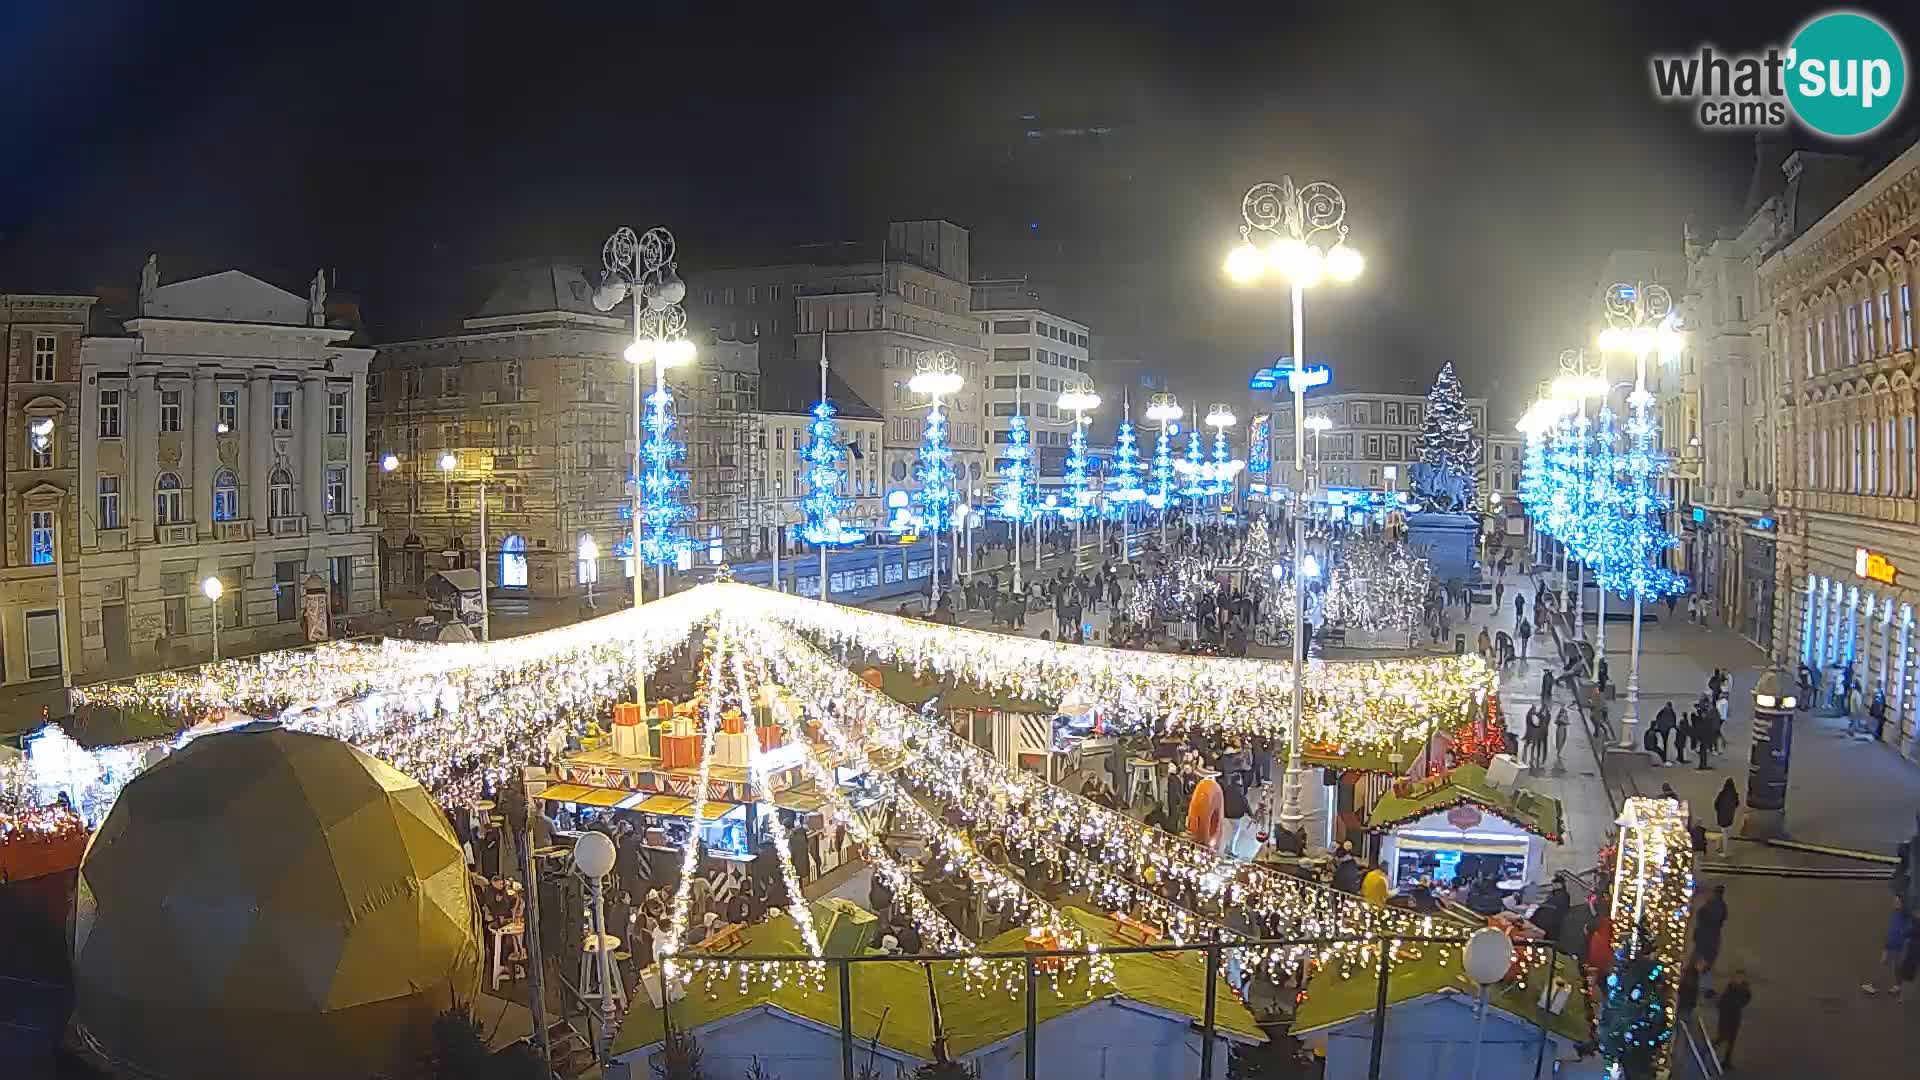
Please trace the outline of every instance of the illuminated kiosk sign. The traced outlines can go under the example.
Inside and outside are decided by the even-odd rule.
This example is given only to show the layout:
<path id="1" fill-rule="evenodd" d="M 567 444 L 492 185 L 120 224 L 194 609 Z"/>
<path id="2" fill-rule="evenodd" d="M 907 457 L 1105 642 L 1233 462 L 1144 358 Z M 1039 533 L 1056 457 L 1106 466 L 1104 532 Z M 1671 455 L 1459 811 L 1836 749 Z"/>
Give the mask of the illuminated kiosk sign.
<path id="1" fill-rule="evenodd" d="M 1864 548 L 1857 548 L 1855 556 L 1855 574 L 1861 578 L 1890 585 L 1895 583 L 1900 569 L 1884 554 Z"/>

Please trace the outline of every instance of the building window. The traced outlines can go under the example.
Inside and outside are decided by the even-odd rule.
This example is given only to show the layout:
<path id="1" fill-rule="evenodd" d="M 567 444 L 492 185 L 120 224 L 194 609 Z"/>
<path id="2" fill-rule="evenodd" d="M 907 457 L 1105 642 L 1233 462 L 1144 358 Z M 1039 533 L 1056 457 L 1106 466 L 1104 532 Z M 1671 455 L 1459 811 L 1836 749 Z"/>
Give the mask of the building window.
<path id="1" fill-rule="evenodd" d="M 164 433 L 176 433 L 182 430 L 181 390 L 162 390 L 160 395 L 161 399 L 159 418 L 159 430 Z"/>
<path id="2" fill-rule="evenodd" d="M 276 620 L 280 622 L 290 622 L 296 619 L 300 608 L 301 590 L 299 579 L 301 563 L 297 561 L 281 561 L 275 563 Z"/>
<path id="3" fill-rule="evenodd" d="M 347 416 L 348 396 L 347 392 L 330 392 L 328 396 L 328 434 L 343 435 L 347 434 Z"/>
<path id="4" fill-rule="evenodd" d="M 30 516 L 30 541 L 31 563 L 37 565 L 51 564 L 54 560 L 54 515 L 52 511 L 31 511 Z"/>
<path id="5" fill-rule="evenodd" d="M 1881 345 L 1883 352 L 1892 352 L 1899 348 L 1894 330 L 1894 320 L 1890 289 L 1882 289 L 1879 296 L 1879 310 L 1881 319 L 1880 334 Z"/>
<path id="6" fill-rule="evenodd" d="M 294 506 L 294 492 L 290 474 L 283 468 L 275 468 L 270 475 L 268 487 L 269 516 L 276 519 L 293 517 L 295 513 Z"/>
<path id="7" fill-rule="evenodd" d="M 456 366 L 449 366 L 441 368 L 441 397 L 457 397 L 461 391 L 461 378 L 460 369 Z"/>
<path id="8" fill-rule="evenodd" d="M 156 484 L 156 523 L 160 525 L 176 524 L 184 521 L 179 479 L 173 472 L 161 473 Z"/>
<path id="9" fill-rule="evenodd" d="M 221 390 L 218 395 L 216 432 L 220 434 L 230 433 L 237 430 L 239 411 L 239 390 Z"/>
<path id="10" fill-rule="evenodd" d="M 118 439 L 121 435 L 121 390 L 101 390 L 99 394 L 98 417 L 98 437 L 104 439 Z"/>
<path id="11" fill-rule="evenodd" d="M 1899 320 L 1901 328 L 1901 349 L 1912 349 L 1914 335 L 1914 319 L 1911 301 L 1910 285 L 1904 283 L 1900 286 L 1899 299 L 1900 313 Z"/>
<path id="12" fill-rule="evenodd" d="M 96 526 L 100 529 L 120 529 L 120 488 L 118 476 L 100 476 L 97 481 L 97 517 Z"/>
<path id="13" fill-rule="evenodd" d="M 328 514 L 339 514 L 345 512 L 344 469 L 337 466 L 329 466 L 325 472 L 325 509 Z"/>
<path id="14" fill-rule="evenodd" d="M 50 334 L 37 334 L 33 336 L 32 351 L 32 382 L 52 382 L 56 380 L 56 337 Z"/>
<path id="15" fill-rule="evenodd" d="M 213 477 L 213 517 L 215 521 L 230 521 L 237 519 L 237 484 L 235 474 L 230 470 L 222 469 Z"/>
<path id="16" fill-rule="evenodd" d="M 30 469 L 51 469 L 54 463 L 55 422 L 51 416 L 37 416 L 29 421 L 27 429 L 27 446 Z"/>
<path id="17" fill-rule="evenodd" d="M 291 390 L 275 390 L 272 396 L 272 417 L 273 429 L 278 432 L 288 432 L 292 430 L 293 394 Z"/>
<path id="18" fill-rule="evenodd" d="M 1863 346 L 1863 357 L 1868 359 L 1877 354 L 1874 339 L 1875 322 L 1873 302 L 1870 297 L 1861 301 L 1860 308 L 1860 317 Z"/>

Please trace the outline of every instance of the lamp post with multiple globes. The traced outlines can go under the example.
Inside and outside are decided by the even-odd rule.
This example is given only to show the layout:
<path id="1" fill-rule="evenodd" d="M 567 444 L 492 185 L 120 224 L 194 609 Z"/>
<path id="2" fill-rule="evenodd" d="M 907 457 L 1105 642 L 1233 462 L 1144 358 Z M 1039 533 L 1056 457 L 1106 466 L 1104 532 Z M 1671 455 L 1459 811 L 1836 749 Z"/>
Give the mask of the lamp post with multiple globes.
<path id="1" fill-rule="evenodd" d="M 217 606 L 224 593 L 224 585 L 218 577 L 210 576 L 202 581 L 202 591 L 210 602 L 210 611 L 212 618 L 212 660 L 217 663 L 220 659 L 219 632 L 220 613 Z"/>
<path id="2" fill-rule="evenodd" d="M 1146 419 L 1157 426 L 1158 434 L 1152 474 L 1158 489 L 1149 497 L 1149 505 L 1158 510 L 1160 515 L 1160 545 L 1164 552 L 1167 544 L 1167 519 L 1170 513 L 1173 496 L 1171 488 L 1171 440 L 1178 432 L 1178 421 L 1185 415 L 1175 396 L 1169 393 L 1158 393 L 1153 396 L 1146 412 Z"/>
<path id="3" fill-rule="evenodd" d="M 939 589 L 940 535 L 948 525 L 952 506 L 958 501 L 953 486 L 955 482 L 950 441 L 946 433 L 946 420 L 942 410 L 942 398 L 956 394 L 964 384 L 958 369 L 957 356 L 945 349 L 920 353 L 916 360 L 916 370 L 907 387 L 912 392 L 927 395 L 930 401 L 923 444 L 921 489 L 922 519 L 931 531 L 931 582 L 937 606 Z"/>
<path id="4" fill-rule="evenodd" d="M 479 587 L 481 602 L 481 640 L 490 640 L 490 607 L 487 584 L 488 556 L 487 547 L 488 543 L 486 481 L 483 475 L 476 480 L 478 504 L 479 552 Z M 448 451 L 441 455 L 438 464 L 450 490 L 456 482 L 454 475 L 460 461 L 454 452 Z"/>
<path id="5" fill-rule="evenodd" d="M 1270 275 L 1286 280 L 1290 291 L 1294 363 L 1288 375 L 1294 399 L 1296 481 L 1293 500 L 1295 560 L 1293 698 L 1287 764 L 1278 811 L 1280 825 L 1297 830 L 1305 818 L 1303 799 L 1306 770 L 1300 765 L 1304 704 L 1305 635 L 1300 632 L 1304 625 L 1304 591 L 1299 582 L 1304 572 L 1305 538 L 1304 476 L 1305 394 L 1310 382 L 1304 333 L 1304 292 L 1326 279 L 1345 282 L 1356 279 L 1363 272 L 1364 258 L 1346 243 L 1346 200 L 1337 187 L 1321 180 L 1297 187 L 1289 175 L 1277 183 L 1262 183 L 1250 188 L 1243 198 L 1242 243 L 1227 256 L 1226 271 L 1235 283 L 1251 285 Z"/>
<path id="6" fill-rule="evenodd" d="M 1082 528 L 1082 522 L 1091 505 L 1085 489 L 1086 426 L 1088 422 L 1086 414 L 1099 408 L 1101 399 L 1089 382 L 1064 390 L 1058 397 L 1058 407 L 1074 413 L 1074 427 L 1071 437 L 1072 453 L 1079 462 L 1074 486 L 1071 492 L 1074 530 L 1073 537 L 1073 572 L 1077 575 L 1080 568 Z"/>
<path id="7" fill-rule="evenodd" d="M 633 476 L 630 535 L 634 608 L 644 604 L 642 545 L 644 476 L 641 365 L 653 361 L 656 395 L 665 395 L 665 369 L 692 363 L 697 355 L 696 345 L 685 337 L 686 317 L 682 304 L 687 288 L 677 273 L 677 244 L 671 232 L 658 226 L 639 236 L 623 225 L 603 243 L 603 273 L 591 299 L 595 309 L 607 312 L 631 296 L 633 316 L 633 340 L 622 353 L 632 370 Z M 645 709 L 644 668 L 638 634 L 633 641 L 633 672 L 636 700 Z M 664 597 L 666 565 L 659 563 L 657 592 Z"/>

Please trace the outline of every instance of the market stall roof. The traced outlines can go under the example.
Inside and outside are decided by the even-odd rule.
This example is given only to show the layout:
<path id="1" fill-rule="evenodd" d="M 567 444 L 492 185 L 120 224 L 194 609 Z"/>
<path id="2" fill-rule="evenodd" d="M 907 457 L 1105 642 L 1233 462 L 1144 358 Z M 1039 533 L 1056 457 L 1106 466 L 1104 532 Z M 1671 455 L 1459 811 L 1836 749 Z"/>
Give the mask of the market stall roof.
<path id="1" fill-rule="evenodd" d="M 1564 837 L 1564 815 L 1558 799 L 1525 789 L 1499 790 L 1488 785 L 1485 766 L 1469 762 L 1430 779 L 1410 782 L 1411 790 L 1405 797 L 1390 789 L 1376 804 L 1367 823 L 1372 830 L 1387 830 L 1433 813 L 1470 804 L 1527 831 L 1559 843 Z"/>
<path id="2" fill-rule="evenodd" d="M 1357 747 L 1336 748 L 1307 746 L 1303 751 L 1302 760 L 1304 765 L 1398 776 L 1405 775 L 1420 759 L 1428 744 L 1428 739 L 1410 738 L 1391 746 Z"/>
<path id="3" fill-rule="evenodd" d="M 614 788 L 601 788 L 575 784 L 555 784 L 540 792 L 538 797 L 544 800 L 594 807 L 605 807 L 646 812 L 666 816 L 691 816 L 693 799 L 665 793 L 639 792 Z M 724 800 L 708 799 L 703 808 L 703 820 L 714 820 L 724 816 L 739 804 Z"/>
<path id="4" fill-rule="evenodd" d="M 1507 983 L 1497 984 L 1489 996 L 1490 1005 L 1530 1025 L 1539 1025 L 1543 1018 L 1550 1031 L 1579 1045 L 1591 1042 L 1595 1036 L 1578 958 L 1561 955 L 1557 958 L 1558 978 L 1571 986 L 1565 1007 L 1557 1014 L 1545 1012 L 1538 1004 L 1544 970 L 1529 975 L 1526 989 Z M 1297 1037 L 1370 1013 L 1377 1005 L 1378 975 L 1371 965 L 1363 965 L 1347 973 L 1336 963 L 1324 964 L 1308 982 L 1306 999 L 1300 1004 L 1290 1031 Z M 1388 983 L 1389 1007 L 1442 993 L 1460 993 L 1477 1002 L 1479 989 L 1461 968 L 1458 949 L 1450 951 L 1451 960 L 1443 961 L 1433 945 L 1420 958 L 1395 965 Z M 1546 962 L 1544 957 L 1533 962 L 1543 969 Z"/>
<path id="5" fill-rule="evenodd" d="M 1111 956 L 1114 978 L 1088 995 L 1084 975 L 1063 980 L 1061 996 L 1043 990 L 1036 1006 L 1042 1023 L 1103 999 L 1125 999 L 1146 1007 L 1195 1018 L 1205 1015 L 1206 968 L 1199 954 L 1127 954 Z M 933 1057 L 926 972 L 912 962 L 851 964 L 853 1028 L 894 1051 L 924 1059 Z M 825 991 L 805 991 L 799 979 L 778 987 L 756 979 L 743 994 L 729 981 L 719 981 L 709 993 L 698 984 L 672 1006 L 674 1027 L 689 1031 L 764 1004 L 837 1030 L 840 1023 L 838 981 L 828 978 Z M 951 1053 L 965 1054 L 1000 1041 L 1024 1030 L 1025 1002 L 1019 995 L 978 994 L 966 988 L 952 964 L 934 965 L 933 981 Z M 663 1013 L 638 997 L 612 1043 L 616 1057 L 659 1042 L 663 1037 Z M 743 954 L 806 956 L 791 921 L 784 918 L 745 929 Z M 1223 984 L 1216 995 L 1216 1020 L 1221 1036 L 1248 1044 L 1266 1040 L 1251 1014 Z M 1060 911 L 1101 945 L 1120 944 L 1107 917 L 1064 906 Z M 1019 927 L 979 946 L 981 951 L 1022 951 L 1027 930 Z"/>
<path id="6" fill-rule="evenodd" d="M 1032 700 L 1006 696 L 993 691 L 924 674 L 917 675 L 905 669 L 891 666 L 869 665 L 860 667 L 862 672 L 873 666 L 882 673 L 881 693 L 894 701 L 917 707 L 938 693 L 948 708 L 993 710 L 1051 716 L 1057 713 L 1056 705 Z"/>

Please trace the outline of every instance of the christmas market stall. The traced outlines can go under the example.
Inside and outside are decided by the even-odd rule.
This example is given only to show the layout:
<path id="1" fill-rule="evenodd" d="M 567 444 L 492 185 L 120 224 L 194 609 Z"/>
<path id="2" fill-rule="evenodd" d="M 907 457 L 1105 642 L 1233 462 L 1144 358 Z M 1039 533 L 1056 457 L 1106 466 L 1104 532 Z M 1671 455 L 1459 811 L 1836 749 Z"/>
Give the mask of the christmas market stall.
<path id="1" fill-rule="evenodd" d="M 1564 820 L 1561 804 L 1552 797 L 1515 787 L 1500 757 L 1490 767 L 1470 761 L 1430 777 L 1398 781 L 1374 806 L 1367 822 L 1371 829 L 1385 834 L 1380 859 L 1396 892 L 1426 880 L 1441 888 L 1452 888 L 1489 875 L 1505 890 L 1517 892 L 1545 878 L 1545 844 L 1563 842 Z"/>

